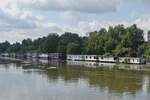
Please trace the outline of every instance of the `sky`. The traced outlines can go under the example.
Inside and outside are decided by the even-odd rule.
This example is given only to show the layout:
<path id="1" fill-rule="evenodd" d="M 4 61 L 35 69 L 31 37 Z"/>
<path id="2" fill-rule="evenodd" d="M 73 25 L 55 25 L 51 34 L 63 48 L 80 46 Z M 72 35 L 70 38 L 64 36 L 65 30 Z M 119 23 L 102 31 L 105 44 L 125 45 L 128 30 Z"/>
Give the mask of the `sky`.
<path id="1" fill-rule="evenodd" d="M 26 38 L 30 38 L 35 39 L 39 37 L 45 36 L 49 34 L 50 33 L 57 33 L 61 35 L 65 32 L 70 32 L 77 33 L 81 36 L 84 36 L 88 32 L 99 30 L 102 28 L 107 28 L 110 26 L 114 26 L 120 24 L 124 24 L 126 28 L 128 26 L 129 26 L 133 24 L 137 24 L 138 27 L 144 30 L 144 37 L 146 38 L 147 31 L 150 30 L 150 0 L 0 0 L 0 42 L 6 41 L 6 40 L 12 43 L 17 42 L 19 42 Z"/>

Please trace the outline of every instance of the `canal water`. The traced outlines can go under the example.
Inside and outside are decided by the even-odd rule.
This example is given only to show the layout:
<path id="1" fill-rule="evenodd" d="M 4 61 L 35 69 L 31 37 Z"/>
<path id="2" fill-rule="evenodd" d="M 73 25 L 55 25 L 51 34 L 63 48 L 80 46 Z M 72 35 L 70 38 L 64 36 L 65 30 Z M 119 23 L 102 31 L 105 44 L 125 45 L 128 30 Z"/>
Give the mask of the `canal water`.
<path id="1" fill-rule="evenodd" d="M 28 60 L 30 61 L 7 60 L 1 59 L 0 62 L 0 100 L 150 100 L 150 67 L 141 65 L 120 65 L 100 63 L 91 63 L 75 62 L 59 63 L 55 61 L 47 63 L 42 63 L 36 60 L 34 61 Z"/>

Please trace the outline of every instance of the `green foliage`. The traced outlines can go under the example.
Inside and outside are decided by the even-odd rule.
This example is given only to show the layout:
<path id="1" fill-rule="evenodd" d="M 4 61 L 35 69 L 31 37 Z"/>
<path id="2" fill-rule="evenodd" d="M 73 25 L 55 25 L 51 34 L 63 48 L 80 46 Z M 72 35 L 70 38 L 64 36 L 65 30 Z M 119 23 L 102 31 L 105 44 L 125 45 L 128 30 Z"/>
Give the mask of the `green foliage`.
<path id="1" fill-rule="evenodd" d="M 74 48 L 70 46 L 72 44 L 70 44 L 71 42 L 74 46 L 78 45 L 79 46 L 78 50 L 79 49 L 83 48 L 81 47 L 82 43 L 82 38 L 78 36 L 78 34 L 67 32 L 63 34 L 60 36 L 60 41 L 59 42 L 57 51 L 61 53 L 68 53 L 68 50 L 71 54 L 70 50 L 71 51 L 70 49 Z M 78 51 L 73 53 L 79 53 L 77 52 L 79 51 L 75 50 L 74 51 Z M 77 45 L 74 45 L 75 44 Z"/>
<path id="2" fill-rule="evenodd" d="M 67 54 L 81 54 L 81 52 L 80 45 L 76 43 L 69 43 L 67 47 Z"/>
<path id="3" fill-rule="evenodd" d="M 114 51 L 113 49 L 113 55 L 116 56 L 125 57 L 126 56 L 130 56 L 131 52 L 131 48 L 126 48 L 121 46 L 123 45 L 118 45 Z"/>
<path id="4" fill-rule="evenodd" d="M 144 56 L 149 59 L 150 59 L 150 43 L 147 43 L 144 53 Z"/>
<path id="5" fill-rule="evenodd" d="M 67 50 L 66 46 L 62 45 L 59 45 L 57 49 L 57 50 L 58 53 L 62 53 L 66 54 L 66 50 Z"/>
<path id="6" fill-rule="evenodd" d="M 105 42 L 102 36 L 102 34 L 101 36 L 98 32 L 94 31 L 96 32 L 92 32 L 89 34 L 87 48 L 87 52 L 90 54 L 104 54 L 104 47 L 103 49 L 104 45 L 104 41 Z"/>
<path id="7" fill-rule="evenodd" d="M 67 51 L 75 53 L 81 53 L 81 49 L 83 50 L 84 47 L 83 46 L 85 42 L 85 38 L 83 36 L 83 38 L 78 36 L 78 34 L 72 33 L 67 33 L 69 32 L 65 33 L 60 36 L 58 34 L 54 33 L 52 33 L 45 37 L 39 38 L 33 41 L 30 39 L 25 39 L 20 43 L 15 43 L 10 45 L 10 43 L 6 41 L 7 42 L 0 43 L 0 51 L 1 53 L 5 52 L 14 53 L 20 52 L 19 53 L 31 52 L 35 51 L 33 52 L 46 53 L 57 53 L 55 52 L 62 53 L 67 53 Z M 73 50 L 74 48 L 78 47 L 78 50 Z M 71 44 L 69 43 L 72 43 L 73 46 L 76 46 L 74 47 L 70 46 Z M 67 49 L 68 47 L 68 51 Z"/>
<path id="8" fill-rule="evenodd" d="M 20 54 L 21 50 L 21 44 L 17 42 L 17 43 L 12 44 L 7 50 L 7 52 L 12 53 L 18 53 L 19 52 Z"/>
<path id="9" fill-rule="evenodd" d="M 4 52 L 3 53 L 7 52 L 7 50 L 10 46 L 10 43 L 7 41 L 6 41 L 0 44 L 0 52 Z"/>
<path id="10" fill-rule="evenodd" d="M 21 46 L 22 52 L 27 52 L 31 50 L 33 50 L 33 43 L 31 39 L 24 39 L 22 42 L 22 48 Z"/>
<path id="11" fill-rule="evenodd" d="M 45 39 L 42 44 L 41 47 L 42 47 L 41 50 L 42 52 L 47 53 L 55 53 L 57 50 L 57 48 L 59 40 L 59 36 L 56 34 L 49 34 Z"/>
<path id="12" fill-rule="evenodd" d="M 110 53 L 116 56 L 142 56 L 143 50 L 141 49 L 143 49 L 142 45 L 144 44 L 143 31 L 140 29 L 135 25 L 129 26 L 131 27 L 124 28 L 124 26 L 123 25 L 119 25 L 114 27 L 109 27 L 108 31 L 107 31 L 103 29 L 98 32 L 97 31 L 89 33 L 87 49 L 88 51 L 88 53 L 97 54 L 101 54 Z"/>

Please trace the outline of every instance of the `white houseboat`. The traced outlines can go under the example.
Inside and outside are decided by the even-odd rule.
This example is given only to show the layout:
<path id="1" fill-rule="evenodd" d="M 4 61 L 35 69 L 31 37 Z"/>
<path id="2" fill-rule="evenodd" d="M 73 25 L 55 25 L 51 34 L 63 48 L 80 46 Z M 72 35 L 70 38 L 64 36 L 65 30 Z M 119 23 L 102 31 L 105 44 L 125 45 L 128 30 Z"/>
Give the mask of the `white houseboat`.
<path id="1" fill-rule="evenodd" d="M 49 56 L 50 60 L 58 60 L 58 61 L 62 60 L 66 60 L 66 55 L 62 53 L 50 53 Z"/>
<path id="2" fill-rule="evenodd" d="M 98 59 L 99 63 L 100 62 L 112 63 L 116 63 L 117 61 L 117 57 L 108 56 L 104 57 L 106 56 L 99 56 Z"/>
<path id="3" fill-rule="evenodd" d="M 10 57 L 22 58 L 26 58 L 26 54 L 24 53 L 17 53 L 13 54 L 9 54 L 12 55 Z"/>
<path id="4" fill-rule="evenodd" d="M 9 53 L 1 53 L 0 55 L 3 57 L 9 57 L 10 56 Z"/>
<path id="5" fill-rule="evenodd" d="M 146 63 L 146 59 L 142 58 L 130 57 L 119 57 L 118 60 L 119 63 L 123 63 L 134 64 L 145 64 Z"/>
<path id="6" fill-rule="evenodd" d="M 85 61 L 98 62 L 106 62 L 113 63 L 117 62 L 117 58 L 115 57 L 107 57 L 95 55 L 67 55 L 67 60 L 78 61 Z"/>
<path id="7" fill-rule="evenodd" d="M 10 57 L 15 58 L 16 57 L 16 53 L 10 53 L 10 55 L 9 53 Z"/>
<path id="8" fill-rule="evenodd" d="M 26 52 L 26 57 L 29 58 L 38 58 L 38 53 L 34 52 L 28 52 L 27 54 Z"/>
<path id="9" fill-rule="evenodd" d="M 67 55 L 67 60 L 78 61 L 98 61 L 98 56 L 96 55 Z"/>
<path id="10" fill-rule="evenodd" d="M 95 61 L 93 62 L 98 62 L 98 55 L 83 55 L 86 62 L 87 61 L 93 61 L 91 62 Z"/>
<path id="11" fill-rule="evenodd" d="M 82 61 L 97 62 L 102 62 L 111 63 L 115 63 L 119 62 L 120 63 L 135 64 L 145 64 L 146 63 L 146 59 L 142 58 L 130 57 L 119 57 L 107 56 L 93 55 L 67 55 L 67 60 L 78 61 Z"/>
<path id="12" fill-rule="evenodd" d="M 76 61 L 84 61 L 85 59 L 83 55 L 67 55 L 67 60 Z"/>
<path id="13" fill-rule="evenodd" d="M 40 53 L 39 56 L 40 59 L 48 59 L 49 57 L 49 55 L 45 53 Z"/>
<path id="14" fill-rule="evenodd" d="M 32 53 L 32 58 L 38 58 L 39 56 L 39 54 L 37 53 Z"/>
<path id="15" fill-rule="evenodd" d="M 32 58 L 32 53 L 28 52 L 27 54 L 26 52 L 26 57 L 28 58 Z"/>

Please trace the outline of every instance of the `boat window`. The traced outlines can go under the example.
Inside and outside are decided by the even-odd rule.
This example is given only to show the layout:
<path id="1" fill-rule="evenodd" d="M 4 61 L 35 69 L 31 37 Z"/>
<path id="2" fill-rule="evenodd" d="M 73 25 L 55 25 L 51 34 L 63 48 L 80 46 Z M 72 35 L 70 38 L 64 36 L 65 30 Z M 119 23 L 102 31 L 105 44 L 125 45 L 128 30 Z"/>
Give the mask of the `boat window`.
<path id="1" fill-rule="evenodd" d="M 97 59 L 96 55 L 95 57 L 94 55 L 94 59 Z"/>
<path id="2" fill-rule="evenodd" d="M 114 60 L 117 60 L 117 57 L 114 57 Z"/>
<path id="3" fill-rule="evenodd" d="M 133 61 L 134 63 L 134 58 Z"/>

